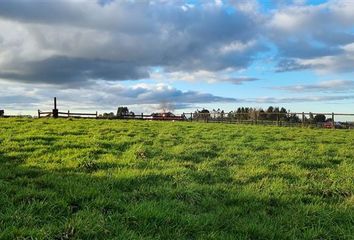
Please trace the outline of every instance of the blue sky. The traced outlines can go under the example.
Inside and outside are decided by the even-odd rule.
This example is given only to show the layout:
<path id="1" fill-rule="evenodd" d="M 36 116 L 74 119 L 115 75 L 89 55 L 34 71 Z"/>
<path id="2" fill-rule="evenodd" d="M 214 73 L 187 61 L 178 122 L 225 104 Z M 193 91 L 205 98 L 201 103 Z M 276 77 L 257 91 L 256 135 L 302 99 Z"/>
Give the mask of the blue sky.
<path id="1" fill-rule="evenodd" d="M 35 113 L 37 109 L 47 110 L 51 108 L 52 97 L 57 95 L 61 109 L 103 111 L 115 111 L 118 106 L 124 105 L 136 112 L 150 112 L 168 108 L 176 112 L 185 112 L 203 108 L 219 108 L 230 111 L 242 106 L 266 108 L 270 105 L 284 107 L 293 111 L 332 112 L 354 112 L 354 2 L 346 0 L 270 0 L 262 1 L 250 0 L 170 1 L 156 0 L 122 1 L 65 0 L 55 1 L 29 0 L 2 0 L 0 5 L 0 108 L 9 113 Z"/>

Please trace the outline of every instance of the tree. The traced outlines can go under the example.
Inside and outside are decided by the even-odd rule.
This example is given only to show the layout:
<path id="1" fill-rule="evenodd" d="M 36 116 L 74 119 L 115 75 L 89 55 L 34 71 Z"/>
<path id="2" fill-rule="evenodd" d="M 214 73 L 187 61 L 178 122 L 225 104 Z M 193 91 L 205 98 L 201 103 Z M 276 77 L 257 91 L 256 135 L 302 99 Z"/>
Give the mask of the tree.
<path id="1" fill-rule="evenodd" d="M 274 107 L 271 106 L 270 105 L 266 111 L 268 113 L 273 113 L 274 111 Z"/>
<path id="2" fill-rule="evenodd" d="M 228 115 L 229 117 L 233 117 L 239 120 L 257 120 L 264 121 L 262 120 L 279 121 L 298 122 L 300 121 L 299 117 L 296 116 L 296 114 L 290 114 L 290 111 L 283 107 L 276 107 L 270 106 L 265 110 L 261 108 L 243 107 L 238 107 L 237 110 L 229 112 Z"/>
<path id="3" fill-rule="evenodd" d="M 105 118 L 110 119 L 114 118 L 114 113 L 112 112 L 108 113 L 103 113 L 102 117 Z"/>
<path id="4" fill-rule="evenodd" d="M 309 119 L 307 120 L 311 123 L 315 122 L 314 121 L 314 117 L 313 113 L 310 112 L 309 115 Z"/>
<path id="5" fill-rule="evenodd" d="M 117 112 L 117 117 L 120 117 L 129 115 L 129 109 L 126 107 L 118 107 Z"/>
<path id="6" fill-rule="evenodd" d="M 261 107 L 259 110 L 259 115 L 258 119 L 261 120 L 266 120 L 267 118 L 267 116 L 265 112 Z"/>
<path id="7" fill-rule="evenodd" d="M 230 111 L 227 115 L 228 118 L 231 118 L 235 116 L 235 112 L 234 111 Z"/>
<path id="8" fill-rule="evenodd" d="M 210 111 L 206 109 L 203 108 L 201 111 L 198 110 L 194 112 L 193 117 L 195 119 L 199 119 L 208 120 L 206 119 L 210 118 Z"/>
<path id="9" fill-rule="evenodd" d="M 322 114 L 317 114 L 314 118 L 314 120 L 313 118 L 314 123 L 322 123 L 326 121 L 326 116 Z"/>
<path id="10" fill-rule="evenodd" d="M 200 112 L 201 115 L 203 119 L 206 119 L 210 117 L 210 111 L 206 109 L 202 109 Z"/>
<path id="11" fill-rule="evenodd" d="M 287 119 L 287 110 L 283 107 L 282 107 L 279 112 L 279 119 L 282 121 L 286 121 Z"/>
<path id="12" fill-rule="evenodd" d="M 290 123 L 297 123 L 301 122 L 299 117 L 295 114 L 291 114 L 287 119 Z"/>
<path id="13" fill-rule="evenodd" d="M 274 114 L 275 110 L 273 106 L 269 106 L 267 110 L 266 111 L 267 115 L 267 119 L 273 121 L 275 121 L 277 118 L 276 114 Z M 279 113 L 279 109 L 278 107 L 278 111 Z"/>
<path id="14" fill-rule="evenodd" d="M 258 119 L 259 113 L 259 111 L 255 108 L 251 108 L 249 109 L 249 113 L 248 115 L 251 120 L 255 120 Z"/>

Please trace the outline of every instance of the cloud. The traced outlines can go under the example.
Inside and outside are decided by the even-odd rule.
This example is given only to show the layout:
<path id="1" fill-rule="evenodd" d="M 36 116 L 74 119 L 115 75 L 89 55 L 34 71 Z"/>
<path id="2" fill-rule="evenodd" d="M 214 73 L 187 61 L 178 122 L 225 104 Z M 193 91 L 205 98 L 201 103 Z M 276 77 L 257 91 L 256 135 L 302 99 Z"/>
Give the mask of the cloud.
<path id="1" fill-rule="evenodd" d="M 124 62 L 96 59 L 70 58 L 62 56 L 55 56 L 41 61 L 21 62 L 17 62 L 16 65 L 11 68 L 7 68 L 6 70 L 0 70 L 0 78 L 23 81 L 22 82 L 52 83 L 71 84 L 69 85 L 77 84 L 81 84 L 91 79 L 120 80 L 145 78 L 149 76 L 147 69 L 134 65 L 129 62 Z"/>
<path id="2" fill-rule="evenodd" d="M 276 67 L 276 72 L 283 72 L 296 71 L 310 69 L 312 66 L 309 64 L 301 64 L 299 60 L 293 59 L 281 59 L 278 63 Z"/>
<path id="3" fill-rule="evenodd" d="M 228 2 L 233 6 L 235 7 L 236 11 L 241 11 L 249 14 L 256 15 L 258 14 L 261 8 L 261 4 L 255 0 L 240 1 L 238 0 L 229 0 Z"/>
<path id="4" fill-rule="evenodd" d="M 233 84 L 238 85 L 248 82 L 252 82 L 260 80 L 258 78 L 250 77 L 229 77 L 231 78 L 221 79 L 220 80 L 220 81 L 232 83 Z"/>
<path id="5" fill-rule="evenodd" d="M 94 111 L 104 112 L 115 111 L 118 106 L 126 106 L 137 113 L 143 112 L 148 113 L 161 110 L 162 108 L 166 108 L 170 110 L 185 110 L 190 111 L 194 109 L 212 105 L 222 105 L 226 103 L 229 105 L 258 104 L 269 104 L 319 102 L 331 103 L 354 99 L 354 95 L 315 95 L 288 97 L 254 97 L 237 98 L 217 96 L 213 94 L 194 91 L 183 91 L 167 84 L 136 84 L 129 86 L 124 85 L 118 82 L 101 80 L 84 87 L 76 88 L 56 88 L 50 85 L 37 85 L 19 84 L 12 86 L 11 82 L 0 82 L 0 100 L 1 104 L 0 109 L 4 109 L 8 113 L 23 113 L 36 114 L 37 109 L 44 111 L 52 109 L 52 100 L 55 95 L 58 99 L 58 108 L 63 111 L 69 110 L 73 111 L 96 112 Z M 317 86 L 310 86 L 310 88 L 321 88 L 326 89 L 337 84 L 333 81 Z M 338 85 L 344 85 L 344 82 L 337 82 Z"/>
<path id="6" fill-rule="evenodd" d="M 313 96 L 293 97 L 278 97 L 280 98 L 272 97 L 264 97 L 251 99 L 247 100 L 250 102 L 263 103 L 291 103 L 312 102 L 328 102 L 339 101 L 350 100 L 354 99 L 354 95 L 343 95 L 339 96 Z"/>
<path id="7" fill-rule="evenodd" d="M 153 79 L 161 81 L 167 80 L 172 81 L 180 81 L 199 82 L 218 83 L 222 82 L 226 82 L 238 85 L 249 82 L 258 81 L 259 79 L 254 77 L 242 76 L 237 76 L 231 69 L 225 69 L 227 70 L 217 72 L 213 72 L 204 70 L 196 71 L 192 74 L 181 71 L 179 72 L 152 72 L 151 77 Z"/>
<path id="8" fill-rule="evenodd" d="M 28 96 L 10 95 L 6 96 L 0 96 L 0 101 L 2 105 L 11 105 L 11 106 L 19 104 L 25 104 L 29 103 L 32 104 L 37 103 L 39 102 L 37 98 Z"/>
<path id="9" fill-rule="evenodd" d="M 257 18 L 244 11 L 236 11 L 230 15 L 219 2 L 207 1 L 196 6 L 189 5 L 183 9 L 184 3 L 177 1 L 121 1 L 99 2 L 88 0 L 43 2 L 42 0 L 21 0 L 13 1 L 5 0 L 0 2 L 0 27 L 4 30 L 0 31 L 0 49 L 3 53 L 0 57 L 1 77 L 19 81 L 34 82 L 45 82 L 53 84 L 84 84 L 85 79 L 126 80 L 135 80 L 149 77 L 147 69 L 157 66 L 164 68 L 166 72 L 187 72 L 191 74 L 200 71 L 221 71 L 227 69 L 237 70 L 246 68 L 252 63 L 254 54 L 268 49 L 259 39 L 258 30 L 261 26 Z"/>
<path id="10" fill-rule="evenodd" d="M 276 9 L 265 11 L 260 1 L 202 1 L 197 4 L 186 3 L 182 1 L 147 0 L 139 1 L 102 1 L 80 0 L 73 1 L 65 0 L 48 2 L 40 0 L 2 0 L 0 4 L 0 52 L 0 76 L 14 81 L 37 82 L 46 82 L 51 84 L 82 85 L 93 78 L 118 81 L 150 78 L 149 69 L 157 66 L 163 68 L 166 73 L 196 75 L 203 71 L 212 72 L 218 74 L 230 69 L 235 72 L 248 68 L 263 53 L 269 52 L 269 44 L 275 47 L 277 54 L 274 59 L 278 63 L 277 72 L 313 69 L 317 71 L 350 72 L 354 61 L 351 46 L 354 42 L 354 21 L 353 17 L 354 5 L 346 2 L 334 0 L 316 5 L 307 5 L 302 1 L 287 1 L 287 4 L 278 4 Z M 48 72 L 43 68 L 48 65 Z M 220 81 L 226 80 L 220 76 Z"/>
<path id="11" fill-rule="evenodd" d="M 288 71 L 296 71 L 306 69 L 312 69 L 321 73 L 336 72 L 352 72 L 354 61 L 352 48 L 350 47 L 354 42 L 354 35 L 353 31 L 354 25 L 354 5 L 347 1 L 333 0 L 316 5 L 288 5 L 275 10 L 266 24 L 268 30 L 267 35 L 272 43 L 276 46 L 278 53 L 278 66 L 277 71 L 281 72 Z"/>
<path id="12" fill-rule="evenodd" d="M 50 85 L 38 85 L 30 87 L 28 84 L 20 84 L 13 89 L 10 82 L 2 82 L 0 92 L 0 101 L 2 104 L 1 108 L 9 109 L 32 110 L 33 112 L 37 109 L 46 110 L 52 108 L 52 101 L 53 95 L 57 97 L 61 109 L 86 109 L 91 111 L 113 109 L 122 105 L 132 106 L 140 111 L 144 109 L 155 110 L 161 108 L 161 104 L 167 105 L 174 109 L 182 109 L 190 107 L 196 104 L 221 103 L 233 103 L 238 102 L 238 99 L 213 95 L 209 93 L 204 93 L 196 91 L 183 91 L 166 84 L 135 84 L 130 86 L 126 86 L 113 81 L 105 81 L 101 80 L 81 88 L 55 88 Z M 17 93 L 8 95 L 9 90 Z"/>
<path id="13" fill-rule="evenodd" d="M 348 80 L 331 80 L 329 81 L 325 81 L 314 84 L 304 84 L 288 86 L 277 87 L 273 87 L 273 89 L 283 90 L 293 92 L 300 92 L 304 91 L 309 92 L 309 91 L 314 92 L 329 92 L 348 91 L 352 91 L 354 86 L 354 81 Z"/>
<path id="14" fill-rule="evenodd" d="M 313 68 L 312 69 L 316 70 L 320 73 L 324 74 L 333 72 L 337 73 L 344 72 L 353 72 L 354 70 L 353 68 L 354 64 L 354 41 L 353 43 L 342 46 L 340 47 L 344 50 L 343 54 L 334 56 L 329 56 L 321 57 L 310 59 L 298 59 L 297 62 L 298 62 L 302 65 L 306 66 L 310 66 Z"/>
<path id="15" fill-rule="evenodd" d="M 125 87 L 121 85 L 105 85 L 98 88 L 105 93 L 104 96 L 101 96 L 99 101 L 104 104 L 110 104 L 116 99 L 118 103 L 125 104 L 154 104 L 169 103 L 176 104 L 181 103 L 185 104 L 198 103 L 235 102 L 239 101 L 237 99 L 217 96 L 207 93 L 203 93 L 195 91 L 184 91 L 180 90 L 168 85 L 164 84 L 137 84 L 129 87 Z M 95 86 L 95 92 L 97 89 Z"/>

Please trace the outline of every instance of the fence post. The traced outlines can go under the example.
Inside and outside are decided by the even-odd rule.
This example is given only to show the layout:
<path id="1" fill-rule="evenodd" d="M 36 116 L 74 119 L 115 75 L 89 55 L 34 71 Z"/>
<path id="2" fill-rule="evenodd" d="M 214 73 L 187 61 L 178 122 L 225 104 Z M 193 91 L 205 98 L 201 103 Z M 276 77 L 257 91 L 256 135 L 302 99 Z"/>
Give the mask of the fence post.
<path id="1" fill-rule="evenodd" d="M 302 112 L 302 127 L 304 127 L 305 123 L 305 114 L 306 113 Z"/>
<path id="2" fill-rule="evenodd" d="M 55 100 L 57 100 L 55 96 L 54 98 L 54 109 L 52 110 L 53 118 L 58 118 L 59 116 L 59 110 L 57 108 L 57 101 Z"/>
<path id="3" fill-rule="evenodd" d="M 141 118 L 143 121 L 143 113 L 141 113 Z"/>
<path id="4" fill-rule="evenodd" d="M 38 118 L 40 118 L 40 113 L 41 115 L 39 108 L 38 110 Z"/>
<path id="5" fill-rule="evenodd" d="M 193 119 L 193 113 L 190 113 L 191 118 L 190 116 L 191 121 L 192 123 Z"/>
<path id="6" fill-rule="evenodd" d="M 334 117 L 335 115 L 332 111 L 332 128 L 335 129 L 335 120 Z"/>
<path id="7" fill-rule="evenodd" d="M 277 112 L 277 126 L 279 126 L 279 114 Z"/>
<path id="8" fill-rule="evenodd" d="M 98 118 L 98 111 L 96 111 L 96 118 Z"/>
<path id="9" fill-rule="evenodd" d="M 70 112 L 69 109 L 67 113 L 69 119 L 70 116 Z"/>

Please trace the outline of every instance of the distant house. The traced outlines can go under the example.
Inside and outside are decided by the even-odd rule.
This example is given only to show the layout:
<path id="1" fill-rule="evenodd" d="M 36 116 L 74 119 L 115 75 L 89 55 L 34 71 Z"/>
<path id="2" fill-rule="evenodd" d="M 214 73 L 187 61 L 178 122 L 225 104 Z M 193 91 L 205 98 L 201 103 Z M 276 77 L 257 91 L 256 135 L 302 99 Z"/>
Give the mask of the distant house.
<path id="1" fill-rule="evenodd" d="M 225 114 L 224 110 L 216 109 L 218 110 L 213 109 L 210 113 L 210 117 L 214 119 L 217 119 L 222 118 L 226 115 Z"/>

